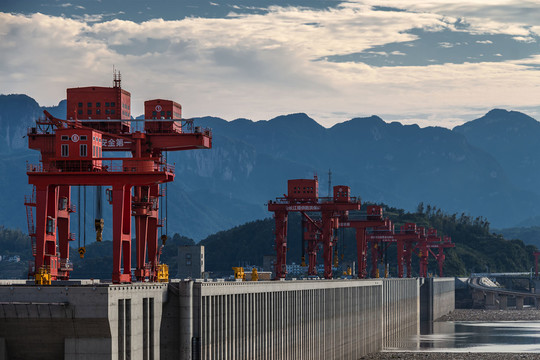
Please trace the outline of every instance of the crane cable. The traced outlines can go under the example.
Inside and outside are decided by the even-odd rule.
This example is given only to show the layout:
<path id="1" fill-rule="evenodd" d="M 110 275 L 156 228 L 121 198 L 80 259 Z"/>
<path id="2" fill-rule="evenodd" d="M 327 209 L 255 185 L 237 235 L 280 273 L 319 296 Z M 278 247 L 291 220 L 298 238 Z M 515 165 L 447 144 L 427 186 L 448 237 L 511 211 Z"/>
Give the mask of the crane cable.
<path id="1" fill-rule="evenodd" d="M 165 211 L 165 236 L 168 236 L 168 183 L 165 183 L 165 206 L 166 204 Z M 167 164 L 168 153 L 169 152 L 165 152 L 165 161 Z"/>
<path id="2" fill-rule="evenodd" d="M 164 183 L 163 186 L 164 186 L 165 208 L 165 214 L 163 218 L 163 210 L 162 213 L 162 219 L 164 220 L 165 230 L 165 234 L 162 233 L 161 237 L 162 243 L 164 246 L 166 242 L 168 237 L 168 189 L 168 183 Z M 164 163 L 167 164 L 167 152 L 165 152 L 164 155 Z"/>
<path id="3" fill-rule="evenodd" d="M 80 197 L 81 189 L 79 185 L 79 232 L 78 243 L 79 247 L 78 250 L 80 258 L 83 259 L 86 251 L 85 247 L 86 245 L 86 186 L 83 186 L 84 193 L 83 194 L 83 206 L 81 209 L 81 195 Z M 81 222 L 80 220 L 81 214 L 84 209 L 82 236 L 83 234 L 83 245 L 81 248 L 81 228 L 80 224 Z"/>
<path id="4" fill-rule="evenodd" d="M 82 247 L 81 246 L 81 204 L 81 189 L 79 185 L 78 187 L 78 205 L 77 203 L 78 211 L 78 248 Z"/>

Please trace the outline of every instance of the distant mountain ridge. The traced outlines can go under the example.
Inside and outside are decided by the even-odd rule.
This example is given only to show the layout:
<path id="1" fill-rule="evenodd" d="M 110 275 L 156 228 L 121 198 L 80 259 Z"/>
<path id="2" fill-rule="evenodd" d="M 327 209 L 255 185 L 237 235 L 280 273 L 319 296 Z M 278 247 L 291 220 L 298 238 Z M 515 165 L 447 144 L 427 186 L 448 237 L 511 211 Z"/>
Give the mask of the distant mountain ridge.
<path id="1" fill-rule="evenodd" d="M 331 168 L 333 185 L 343 184 L 351 186 L 354 195 L 360 195 L 362 199 L 412 210 L 421 202 L 434 205 L 451 213 L 468 213 L 474 216 L 484 216 L 497 228 L 510 226 L 540 214 L 540 191 L 531 185 L 540 180 L 540 169 L 529 169 L 523 164 L 540 164 L 540 152 L 534 149 L 535 130 L 540 133 L 540 123 L 522 113 L 493 110 L 484 116 L 451 130 L 439 127 L 420 128 L 416 125 L 403 125 L 396 122 L 388 123 L 376 116 L 357 118 L 325 128 L 303 113 L 284 115 L 265 121 L 238 119 L 230 122 L 212 116 L 195 119 L 198 126 L 210 127 L 213 131 L 213 149 L 169 153 L 168 161 L 176 164 L 176 179 L 169 187 L 168 214 L 169 233 L 178 233 L 198 240 L 216 232 L 250 221 L 270 216 L 265 207 L 266 202 L 285 193 L 287 179 L 319 176 L 321 196 L 326 196 L 328 187 L 327 172 Z M 26 95 L 1 95 L 0 100 L 0 134 L 8 145 L 1 152 L 0 169 L 3 175 L 0 183 L 11 190 L 1 198 L 7 206 L 0 210 L 0 224 L 9 223 L 24 229 L 26 222 L 22 198 L 29 188 L 24 168 L 24 159 L 38 162 L 38 153 L 26 149 L 26 129 L 44 109 Z M 58 117 L 65 117 L 65 103 L 61 102 L 58 107 L 47 108 Z"/>

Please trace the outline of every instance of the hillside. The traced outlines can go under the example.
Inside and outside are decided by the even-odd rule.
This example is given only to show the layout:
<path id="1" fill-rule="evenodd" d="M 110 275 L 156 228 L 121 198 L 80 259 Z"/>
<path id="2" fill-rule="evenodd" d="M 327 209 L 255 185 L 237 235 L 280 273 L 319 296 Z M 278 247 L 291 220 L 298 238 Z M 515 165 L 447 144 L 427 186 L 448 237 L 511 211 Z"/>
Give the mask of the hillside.
<path id="1" fill-rule="evenodd" d="M 481 217 L 474 218 L 464 214 L 456 214 L 448 215 L 433 206 L 419 207 L 417 212 L 405 212 L 404 210 L 385 206 L 385 213 L 398 225 L 413 221 L 421 226 L 437 228 L 440 235 L 450 235 L 457 248 L 446 250 L 445 275 L 452 276 L 465 276 L 473 272 L 484 272 L 488 269 L 493 272 L 529 271 L 534 264 L 533 253 L 537 247 L 530 245 L 526 245 L 520 240 L 505 240 L 502 236 L 490 232 L 489 223 Z M 263 255 L 273 255 L 274 229 L 273 219 L 266 219 L 245 224 L 226 231 L 220 232 L 201 241 L 205 248 L 207 260 L 207 269 L 217 274 L 229 274 L 231 267 L 246 264 L 262 264 Z M 300 216 L 292 216 L 289 223 L 287 263 L 300 263 Z M 353 232 L 346 229 L 340 233 L 338 249 L 344 256 L 341 261 L 347 262 L 356 261 L 356 246 Z M 394 245 L 388 252 L 391 274 L 396 274 L 396 253 Z M 429 271 L 436 273 L 436 262 L 430 257 Z M 413 257 L 413 274 L 418 272 L 418 260 Z"/>
<path id="2" fill-rule="evenodd" d="M 473 272 L 483 272 L 488 269 L 493 272 L 529 271 L 534 265 L 533 253 L 537 248 L 522 241 L 511 235 L 508 241 L 501 235 L 491 232 L 489 223 L 483 218 L 455 214 L 449 215 L 434 207 L 419 205 L 416 212 L 407 212 L 401 209 L 384 206 L 385 214 L 398 226 L 407 222 L 414 222 L 421 226 L 437 228 L 440 235 L 450 235 L 457 248 L 446 250 L 445 276 L 465 276 Z M 206 260 L 206 270 L 211 272 L 213 276 L 226 276 L 232 273 L 231 267 L 248 264 L 262 265 L 264 255 L 274 255 L 274 219 L 252 221 L 225 231 L 221 231 L 202 240 L 200 244 L 205 246 Z M 74 263 L 72 278 L 98 278 L 107 279 L 111 278 L 112 262 L 112 241 L 88 244 L 85 259 L 80 259 L 74 248 L 69 255 Z M 0 227 L 0 255 L 21 255 L 21 262 L 16 264 L 0 262 L 0 278 L 26 278 L 28 260 L 32 260 L 28 236 L 19 231 Z M 300 263 L 301 251 L 301 232 L 300 215 L 292 213 L 289 218 L 287 263 Z M 175 234 L 162 249 L 161 262 L 169 264 L 172 277 L 177 271 L 177 249 L 179 245 L 194 244 L 193 240 Z M 354 232 L 350 229 L 341 229 L 338 234 L 340 238 L 337 249 L 343 256 L 340 261 L 345 262 L 356 261 L 356 246 Z M 388 251 L 391 274 L 396 275 L 396 251 L 394 245 Z M 436 274 L 436 264 L 431 256 L 429 271 Z M 417 273 L 418 269 L 417 257 L 413 257 L 413 274 Z M 132 264 L 135 265 L 135 241 L 132 241 Z"/>
<path id="3" fill-rule="evenodd" d="M 540 149 L 537 145 L 540 134 L 540 123 L 526 114 L 498 109 L 494 109 L 482 117 L 454 128 L 453 132 L 461 134 L 466 138 L 468 142 L 481 149 L 495 158 L 504 170 L 508 177 L 514 184 L 522 189 L 538 193 L 538 184 L 540 180 Z"/>

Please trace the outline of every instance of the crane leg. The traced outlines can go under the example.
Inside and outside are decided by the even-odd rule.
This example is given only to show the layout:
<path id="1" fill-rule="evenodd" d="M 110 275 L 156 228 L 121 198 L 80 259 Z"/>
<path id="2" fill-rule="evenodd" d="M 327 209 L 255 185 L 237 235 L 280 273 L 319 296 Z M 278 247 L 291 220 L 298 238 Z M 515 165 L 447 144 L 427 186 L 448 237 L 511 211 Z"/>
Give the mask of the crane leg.
<path id="1" fill-rule="evenodd" d="M 131 186 L 122 184 L 113 185 L 113 272 L 112 277 L 113 283 L 131 283 L 131 202 L 132 204 Z M 120 271 L 123 259 L 123 272 Z"/>

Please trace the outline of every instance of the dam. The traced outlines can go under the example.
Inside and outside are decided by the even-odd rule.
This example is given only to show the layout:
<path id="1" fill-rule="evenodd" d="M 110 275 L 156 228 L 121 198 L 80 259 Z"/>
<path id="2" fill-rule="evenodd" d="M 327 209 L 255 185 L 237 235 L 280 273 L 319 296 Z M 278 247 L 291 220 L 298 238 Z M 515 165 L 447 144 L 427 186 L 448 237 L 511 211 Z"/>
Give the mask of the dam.
<path id="1" fill-rule="evenodd" d="M 0 359 L 168 359 L 356 359 L 363 355 L 379 351 L 409 335 L 419 332 L 421 319 L 438 317 L 454 310 L 454 278 L 405 278 L 399 279 L 276 281 L 251 282 L 173 280 L 166 283 L 106 284 L 93 280 L 53 282 L 50 286 L 27 285 L 23 280 L 4 280 L 0 286 Z"/>

